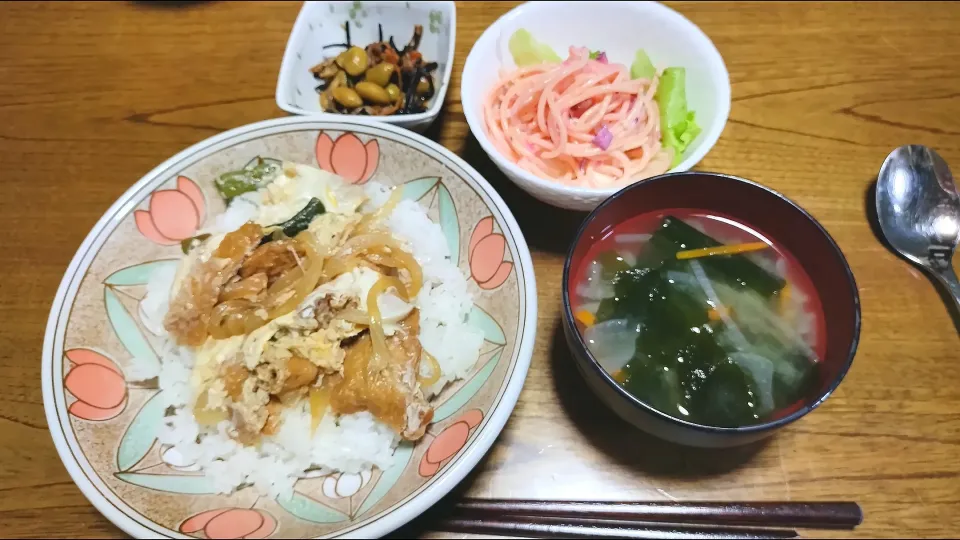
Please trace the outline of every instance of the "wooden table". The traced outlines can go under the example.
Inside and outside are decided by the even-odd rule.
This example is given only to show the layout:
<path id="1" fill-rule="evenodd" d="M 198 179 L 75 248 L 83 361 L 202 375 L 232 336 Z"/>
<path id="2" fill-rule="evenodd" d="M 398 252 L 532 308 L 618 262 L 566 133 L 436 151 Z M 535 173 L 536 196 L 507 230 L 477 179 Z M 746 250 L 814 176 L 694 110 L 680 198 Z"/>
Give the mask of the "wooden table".
<path id="1" fill-rule="evenodd" d="M 534 253 L 540 296 L 538 342 L 526 385 L 512 418 L 492 451 L 462 487 L 473 496 L 574 498 L 681 499 L 857 500 L 867 517 L 854 536 L 952 536 L 960 527 L 960 339 L 943 303 L 926 277 L 881 247 L 866 220 L 867 190 L 888 151 L 907 142 L 932 145 L 960 170 L 960 4 L 890 3 L 677 3 L 673 5 L 712 37 L 726 61 L 733 85 L 733 104 L 726 131 L 699 167 L 755 179 L 788 195 L 816 216 L 839 242 L 857 277 L 863 308 L 863 329 L 858 357 L 846 380 L 824 406 L 759 447 L 720 452 L 677 449 L 639 434 L 608 414 L 577 377 L 558 329 L 560 269 L 572 232 L 582 216 L 550 208 L 523 194 L 500 175 L 470 136 L 459 101 L 459 74 L 471 44 L 510 4 L 466 1 L 459 6 L 455 71 L 443 118 L 428 134 L 467 159 L 499 189 L 516 216 Z M 279 62 L 299 3 L 147 2 L 30 4 L 0 3 L 0 166 L 3 194 L 0 200 L 4 270 L 0 282 L 0 536 L 122 536 L 83 497 L 62 466 L 47 433 L 41 396 L 39 359 L 48 310 L 62 274 L 83 237 L 114 199 L 156 164 L 193 143 L 242 124 L 282 115 L 273 98 Z M 427 524 L 413 523 L 407 533 L 419 534 Z"/>

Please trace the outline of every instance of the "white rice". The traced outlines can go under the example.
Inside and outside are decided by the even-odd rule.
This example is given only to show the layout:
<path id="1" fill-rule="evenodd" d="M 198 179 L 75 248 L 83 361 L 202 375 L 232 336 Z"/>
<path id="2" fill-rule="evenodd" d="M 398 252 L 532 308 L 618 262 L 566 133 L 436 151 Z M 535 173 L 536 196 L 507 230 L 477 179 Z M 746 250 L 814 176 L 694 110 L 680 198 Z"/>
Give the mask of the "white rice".
<path id="1" fill-rule="evenodd" d="M 165 404 L 176 412 L 165 419 L 158 436 L 161 443 L 173 446 L 180 463 L 199 465 L 221 493 L 229 493 L 241 486 L 252 485 L 265 496 L 278 497 L 290 496 L 295 481 L 309 471 L 358 473 L 376 467 L 383 469 L 390 466 L 399 438 L 391 429 L 366 412 L 337 417 L 327 414 L 311 439 L 310 434 L 310 414 L 306 403 L 301 407 L 284 411 L 282 424 L 277 434 L 264 440 L 259 448 L 245 447 L 228 436 L 229 422 L 223 422 L 214 430 L 203 430 L 196 422 L 190 406 L 196 399 L 190 380 L 194 359 L 191 348 L 177 346 L 168 340 L 161 350 L 161 367 L 159 373 L 139 373 L 157 377 Z M 473 304 L 466 278 L 453 262 L 441 228 L 429 219 L 424 209 L 414 201 L 402 201 L 385 221 L 393 234 L 406 245 L 423 269 L 424 284 L 414 303 L 420 311 L 420 341 L 425 350 L 438 359 L 442 372 L 441 380 L 423 392 L 429 396 L 435 395 L 449 382 L 466 376 L 476 364 L 483 339 L 483 333 L 465 322 Z M 168 338 L 161 323 L 168 309 L 176 272 L 166 270 L 154 272 L 140 307 L 144 324 L 152 333 Z M 223 215 L 214 218 L 207 232 L 222 233 L 234 230 L 252 217 L 255 197 L 236 200 Z M 385 187 L 371 182 L 365 188 L 369 208 L 381 205 L 389 195 Z"/>
<path id="2" fill-rule="evenodd" d="M 201 234 L 211 234 L 213 235 L 229 233 L 240 228 L 243 224 L 256 218 L 258 214 L 259 208 L 258 204 L 262 198 L 258 192 L 253 192 L 235 198 L 231 203 L 227 210 L 221 214 L 214 216 L 208 226 L 197 232 Z"/>
<path id="3" fill-rule="evenodd" d="M 176 265 L 165 265 L 154 270 L 146 286 L 146 293 L 140 304 L 141 321 L 150 332 L 157 336 L 165 336 L 166 332 L 163 326 L 163 317 L 169 309 L 170 290 L 177 272 Z"/>

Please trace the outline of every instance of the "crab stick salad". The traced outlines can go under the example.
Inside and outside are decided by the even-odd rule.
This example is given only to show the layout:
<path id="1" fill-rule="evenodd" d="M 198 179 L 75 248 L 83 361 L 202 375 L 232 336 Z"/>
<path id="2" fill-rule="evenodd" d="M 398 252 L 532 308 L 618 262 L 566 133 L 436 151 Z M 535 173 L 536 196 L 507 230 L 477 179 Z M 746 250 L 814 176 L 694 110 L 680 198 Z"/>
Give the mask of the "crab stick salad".
<path id="1" fill-rule="evenodd" d="M 629 66 L 611 61 L 604 51 L 592 51 L 585 47 L 570 46 L 567 59 L 563 60 L 550 47 L 536 41 L 528 31 L 520 29 L 511 36 L 508 46 L 517 69 L 503 73 L 483 101 L 484 128 L 499 152 L 523 169 L 543 179 L 570 185 L 599 188 L 622 185 L 663 173 L 679 163 L 681 155 L 701 131 L 687 105 L 684 67 L 669 67 L 659 72 L 643 50 L 638 50 Z"/>

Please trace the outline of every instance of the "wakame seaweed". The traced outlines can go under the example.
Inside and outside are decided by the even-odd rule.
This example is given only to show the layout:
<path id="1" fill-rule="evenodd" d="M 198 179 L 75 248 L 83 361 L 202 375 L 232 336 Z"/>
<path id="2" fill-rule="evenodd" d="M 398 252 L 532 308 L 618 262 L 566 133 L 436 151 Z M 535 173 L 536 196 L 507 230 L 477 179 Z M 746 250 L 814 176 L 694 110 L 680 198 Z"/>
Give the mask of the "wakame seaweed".
<path id="1" fill-rule="evenodd" d="M 637 329 L 635 353 L 618 378 L 626 389 L 653 407 L 675 417 L 710 425 L 730 427 L 755 423 L 802 398 L 816 381 L 816 364 L 799 348 L 787 346 L 786 342 L 763 338 L 763 332 L 747 333 L 751 342 L 743 352 L 731 345 L 731 335 L 739 335 L 740 330 L 726 327 L 734 319 L 721 317 L 697 280 L 683 287 L 669 277 L 691 273 L 691 261 L 676 259 L 677 251 L 719 246 L 716 240 L 674 217 L 666 216 L 637 256 L 636 264 L 630 265 L 615 251 L 602 252 L 595 261 L 601 265 L 600 277 L 612 285 L 614 295 L 601 301 L 595 315 L 597 323 L 613 319 L 624 319 Z M 711 281 L 728 294 L 749 295 L 750 301 L 768 305 L 772 296 L 784 288 L 785 281 L 760 267 L 741 254 L 696 258 Z M 740 352 L 759 359 L 752 364 L 739 356 Z M 760 399 L 766 389 L 772 400 Z"/>

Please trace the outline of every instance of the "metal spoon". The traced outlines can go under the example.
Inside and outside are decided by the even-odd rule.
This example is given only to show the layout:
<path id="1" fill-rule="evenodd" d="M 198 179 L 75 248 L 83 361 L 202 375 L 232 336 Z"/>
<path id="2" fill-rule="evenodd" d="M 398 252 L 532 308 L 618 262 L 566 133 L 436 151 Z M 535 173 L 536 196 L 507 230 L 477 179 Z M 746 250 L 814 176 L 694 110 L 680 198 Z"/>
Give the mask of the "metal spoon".
<path id="1" fill-rule="evenodd" d="M 948 289 L 957 307 L 960 311 L 960 284 L 951 264 L 955 248 L 960 240 L 960 196 L 951 173 L 946 163 L 933 149 L 920 145 L 907 145 L 896 149 L 888 155 L 881 168 L 877 181 L 876 198 L 878 221 L 886 239 L 901 255 L 927 271 Z"/>

